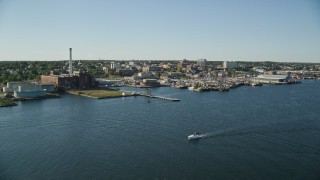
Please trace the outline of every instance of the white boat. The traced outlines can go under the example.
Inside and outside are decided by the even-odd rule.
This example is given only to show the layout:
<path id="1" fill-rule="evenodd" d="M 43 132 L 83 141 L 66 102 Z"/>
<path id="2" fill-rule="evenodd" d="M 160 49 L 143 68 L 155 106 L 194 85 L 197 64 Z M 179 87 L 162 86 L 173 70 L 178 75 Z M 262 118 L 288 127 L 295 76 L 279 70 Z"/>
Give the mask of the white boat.
<path id="1" fill-rule="evenodd" d="M 204 136 L 202 134 L 195 132 L 193 134 L 188 136 L 188 140 L 194 140 L 202 138 Z"/>
<path id="2" fill-rule="evenodd" d="M 189 88 L 188 86 L 188 90 L 193 91 L 195 90 L 195 87 L 194 86 L 190 86 Z"/>

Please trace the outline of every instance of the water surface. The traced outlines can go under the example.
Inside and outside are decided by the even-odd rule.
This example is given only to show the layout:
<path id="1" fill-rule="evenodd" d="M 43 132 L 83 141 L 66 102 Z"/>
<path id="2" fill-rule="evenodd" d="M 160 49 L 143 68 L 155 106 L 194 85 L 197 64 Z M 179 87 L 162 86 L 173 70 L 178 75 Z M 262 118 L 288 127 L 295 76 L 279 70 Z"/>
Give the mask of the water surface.
<path id="1" fill-rule="evenodd" d="M 71 95 L 65 95 L 61 98 L 55 99 L 19 102 L 18 106 L 0 109 L 0 179 L 63 179 L 96 178 L 131 179 L 313 179 L 320 179 L 320 81 L 314 80 L 306 80 L 302 84 L 292 85 L 254 87 L 242 87 L 226 92 L 209 92 L 199 93 L 167 87 L 153 89 L 151 94 L 182 99 L 179 103 L 141 97 L 131 97 L 99 100 Z M 210 137 L 202 140 L 188 143 L 187 136 L 195 131 L 210 133 Z"/>

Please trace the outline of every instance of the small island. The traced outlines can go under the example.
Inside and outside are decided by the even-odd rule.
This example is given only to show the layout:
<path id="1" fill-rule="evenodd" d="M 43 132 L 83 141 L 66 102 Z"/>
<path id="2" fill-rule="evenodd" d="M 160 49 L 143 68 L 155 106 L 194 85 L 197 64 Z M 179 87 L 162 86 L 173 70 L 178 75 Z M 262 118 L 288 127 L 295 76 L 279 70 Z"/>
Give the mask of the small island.
<path id="1" fill-rule="evenodd" d="M 4 107 L 15 106 L 18 105 L 11 99 L 0 97 L 0 107 Z"/>

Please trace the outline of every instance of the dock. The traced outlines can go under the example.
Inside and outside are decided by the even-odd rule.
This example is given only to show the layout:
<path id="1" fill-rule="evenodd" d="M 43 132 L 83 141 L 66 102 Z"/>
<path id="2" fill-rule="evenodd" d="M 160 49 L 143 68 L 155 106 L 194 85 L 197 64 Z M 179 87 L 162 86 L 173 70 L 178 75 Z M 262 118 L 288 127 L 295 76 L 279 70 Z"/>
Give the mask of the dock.
<path id="1" fill-rule="evenodd" d="M 155 98 L 164 100 L 173 101 L 180 101 L 180 99 L 172 98 L 165 97 L 157 96 L 148 96 L 151 98 Z"/>
<path id="2" fill-rule="evenodd" d="M 159 99 L 164 100 L 176 102 L 181 100 L 176 98 L 171 98 L 159 96 L 152 96 L 146 93 L 141 92 L 137 94 L 139 94 L 139 95 L 147 97 Z"/>

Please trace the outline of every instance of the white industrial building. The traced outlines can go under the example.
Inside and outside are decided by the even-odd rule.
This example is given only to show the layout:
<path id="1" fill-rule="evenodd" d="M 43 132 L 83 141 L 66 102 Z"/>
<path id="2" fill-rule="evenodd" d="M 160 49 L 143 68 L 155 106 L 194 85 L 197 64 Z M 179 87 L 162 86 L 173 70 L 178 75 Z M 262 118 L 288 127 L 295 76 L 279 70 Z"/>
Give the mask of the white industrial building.
<path id="1" fill-rule="evenodd" d="M 292 80 L 292 77 L 291 76 L 281 75 L 269 75 L 265 74 L 263 75 L 259 75 L 255 78 L 253 79 L 256 81 L 260 83 L 266 83 L 273 84 L 286 83 Z"/>
<path id="2" fill-rule="evenodd" d="M 19 88 L 17 87 L 19 86 L 28 84 L 24 82 L 8 82 L 6 86 L 7 87 L 3 87 L 3 92 L 6 93 L 12 93 Z"/>
<path id="3" fill-rule="evenodd" d="M 40 85 L 24 85 L 22 86 L 18 86 L 18 89 L 14 91 L 14 95 L 13 96 L 17 98 L 31 98 L 42 97 L 46 95 L 46 91 L 44 91 Z"/>
<path id="4" fill-rule="evenodd" d="M 52 85 L 43 85 L 45 86 L 40 85 L 32 84 L 25 82 L 8 82 L 6 87 L 3 87 L 3 92 L 13 94 L 14 97 L 19 98 L 30 98 L 41 97 L 46 95 L 46 91 L 54 91 L 51 89 L 55 87 Z M 46 88 L 45 90 L 43 89 Z"/>
<path id="5" fill-rule="evenodd" d="M 238 63 L 235 61 L 224 61 L 223 64 L 223 68 L 226 69 L 234 69 L 238 67 Z"/>

